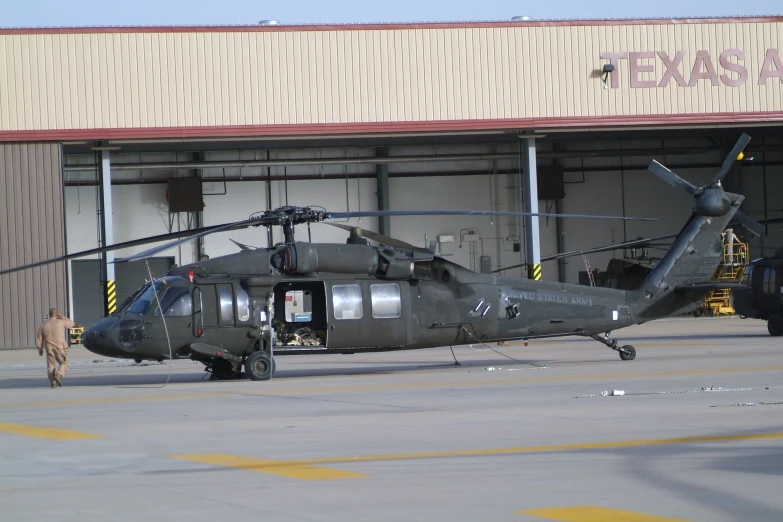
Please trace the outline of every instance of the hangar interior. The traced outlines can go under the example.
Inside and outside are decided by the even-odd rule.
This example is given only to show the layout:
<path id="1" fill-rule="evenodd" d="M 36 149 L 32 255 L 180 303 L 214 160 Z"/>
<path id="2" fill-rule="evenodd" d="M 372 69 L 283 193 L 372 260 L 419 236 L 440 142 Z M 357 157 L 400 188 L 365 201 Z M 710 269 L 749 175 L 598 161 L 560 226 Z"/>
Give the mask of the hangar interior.
<path id="1" fill-rule="evenodd" d="M 377 210 L 384 188 L 378 183 L 380 171 L 388 171 L 387 208 L 395 210 L 439 209 L 521 211 L 520 134 L 507 132 L 484 133 L 401 137 L 363 137 L 322 140 L 243 140 L 170 142 L 162 141 L 113 142 L 110 150 L 114 242 L 242 220 L 257 212 L 286 205 L 323 207 L 331 211 Z M 646 169 L 654 158 L 697 186 L 708 184 L 742 131 L 753 137 L 743 160 L 737 163 L 724 182 L 725 189 L 744 194 L 743 211 L 758 220 L 783 217 L 783 140 L 778 127 L 747 127 L 552 133 L 537 137 L 539 212 L 656 218 L 655 222 L 637 221 L 540 218 L 541 257 L 679 232 L 692 210 L 692 196 L 663 182 Z M 424 248 L 434 241 L 438 253 L 472 270 L 526 276 L 524 267 L 495 272 L 525 262 L 524 222 L 519 218 L 504 216 L 403 216 L 391 218 L 386 234 Z M 99 247 L 100 150 L 91 142 L 63 145 L 67 251 L 74 252 Z M 253 228 L 208 236 L 159 254 L 149 266 L 156 277 L 173 265 L 198 261 L 199 254 L 214 257 L 236 252 L 241 248 L 231 241 L 262 248 L 269 243 L 266 229 Z M 97 256 L 72 261 L 69 279 L 71 304 L 77 322 L 90 325 L 103 315 L 103 289 Z M 542 279 L 577 284 L 586 262 L 580 255 L 543 263 Z M 169 178 L 201 179 L 202 194 L 186 194 L 192 206 L 203 210 L 171 212 Z M 117 297 L 119 303 L 149 277 L 143 261 L 117 265 Z M 770 255 L 782 244 L 781 224 L 765 226 L 765 234 L 757 238 L 737 226 L 737 233 L 751 245 L 751 257 Z M 346 242 L 348 232 L 319 223 L 309 231 L 315 242 Z M 586 255 L 590 267 L 605 269 L 609 259 L 643 255 L 629 248 Z M 345 220 L 348 224 L 376 231 L 383 229 L 378 217 Z M 148 249 L 148 245 L 116 251 L 117 259 Z M 298 226 L 297 240 L 308 240 L 306 226 Z M 645 252 L 654 261 L 665 252 L 659 248 Z M 279 230 L 272 228 L 273 244 L 283 240 Z"/>

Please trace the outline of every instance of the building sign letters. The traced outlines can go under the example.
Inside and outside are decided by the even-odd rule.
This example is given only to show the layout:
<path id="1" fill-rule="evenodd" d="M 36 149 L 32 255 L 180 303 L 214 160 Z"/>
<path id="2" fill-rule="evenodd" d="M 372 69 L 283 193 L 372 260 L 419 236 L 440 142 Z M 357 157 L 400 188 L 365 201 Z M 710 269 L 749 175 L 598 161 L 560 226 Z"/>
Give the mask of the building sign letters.
<path id="1" fill-rule="evenodd" d="M 672 84 L 682 87 L 693 87 L 702 82 L 708 82 L 713 86 L 725 85 L 731 87 L 741 86 L 750 80 L 750 75 L 748 65 L 751 59 L 741 49 L 726 49 L 718 56 L 712 56 L 709 51 L 699 50 L 691 59 L 681 50 L 672 53 L 664 51 L 624 52 L 601 52 L 600 58 L 608 60 L 615 68 L 610 80 L 611 88 L 620 88 L 622 76 L 629 75 L 631 88 L 645 88 L 666 87 Z M 762 61 L 758 77 L 751 80 L 760 85 L 768 85 L 768 81 L 783 83 L 783 62 L 778 49 L 767 49 Z"/>

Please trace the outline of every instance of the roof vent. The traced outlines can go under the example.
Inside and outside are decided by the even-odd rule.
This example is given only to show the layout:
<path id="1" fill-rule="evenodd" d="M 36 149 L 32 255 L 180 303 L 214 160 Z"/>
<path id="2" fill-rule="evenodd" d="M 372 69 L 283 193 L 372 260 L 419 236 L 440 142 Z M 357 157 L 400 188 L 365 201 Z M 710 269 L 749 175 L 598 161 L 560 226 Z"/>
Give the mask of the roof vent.
<path id="1" fill-rule="evenodd" d="M 258 22 L 258 25 L 265 26 L 275 26 L 280 25 L 279 21 L 275 20 L 262 20 Z"/>

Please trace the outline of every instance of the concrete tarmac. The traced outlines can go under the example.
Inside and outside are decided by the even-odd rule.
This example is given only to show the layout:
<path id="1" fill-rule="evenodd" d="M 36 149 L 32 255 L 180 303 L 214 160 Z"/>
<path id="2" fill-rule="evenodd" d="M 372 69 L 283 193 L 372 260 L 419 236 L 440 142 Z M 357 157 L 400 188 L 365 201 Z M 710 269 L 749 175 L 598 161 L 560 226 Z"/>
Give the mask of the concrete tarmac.
<path id="1" fill-rule="evenodd" d="M 638 349 L 636 361 L 621 361 L 616 353 L 593 340 L 576 338 L 454 348 L 461 365 L 455 366 L 449 348 L 383 353 L 278 357 L 276 378 L 268 382 L 204 380 L 203 366 L 186 361 L 143 365 L 96 356 L 79 347 L 70 348 L 71 368 L 61 388 L 49 389 L 44 360 L 33 350 L 0 351 L 0 519 L 4 521 L 215 521 L 544 521 L 783 521 L 783 340 L 769 336 L 764 322 L 736 318 L 663 320 L 614 332 L 615 338 Z"/>

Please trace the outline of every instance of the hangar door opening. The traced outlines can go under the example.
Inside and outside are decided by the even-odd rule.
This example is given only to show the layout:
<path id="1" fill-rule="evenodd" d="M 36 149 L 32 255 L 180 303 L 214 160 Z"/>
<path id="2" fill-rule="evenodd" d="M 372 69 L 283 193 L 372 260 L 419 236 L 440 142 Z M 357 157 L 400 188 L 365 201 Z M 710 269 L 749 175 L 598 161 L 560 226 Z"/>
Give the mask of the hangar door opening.
<path id="1" fill-rule="evenodd" d="M 104 318 L 103 285 L 101 281 L 101 260 L 74 260 L 72 264 L 73 309 L 73 321 L 88 328 Z M 127 263 L 116 264 L 115 269 L 117 300 L 118 306 L 150 278 L 145 260 L 140 260 Z M 153 277 L 163 277 L 174 264 L 174 257 L 152 258 L 147 260 Z"/>

